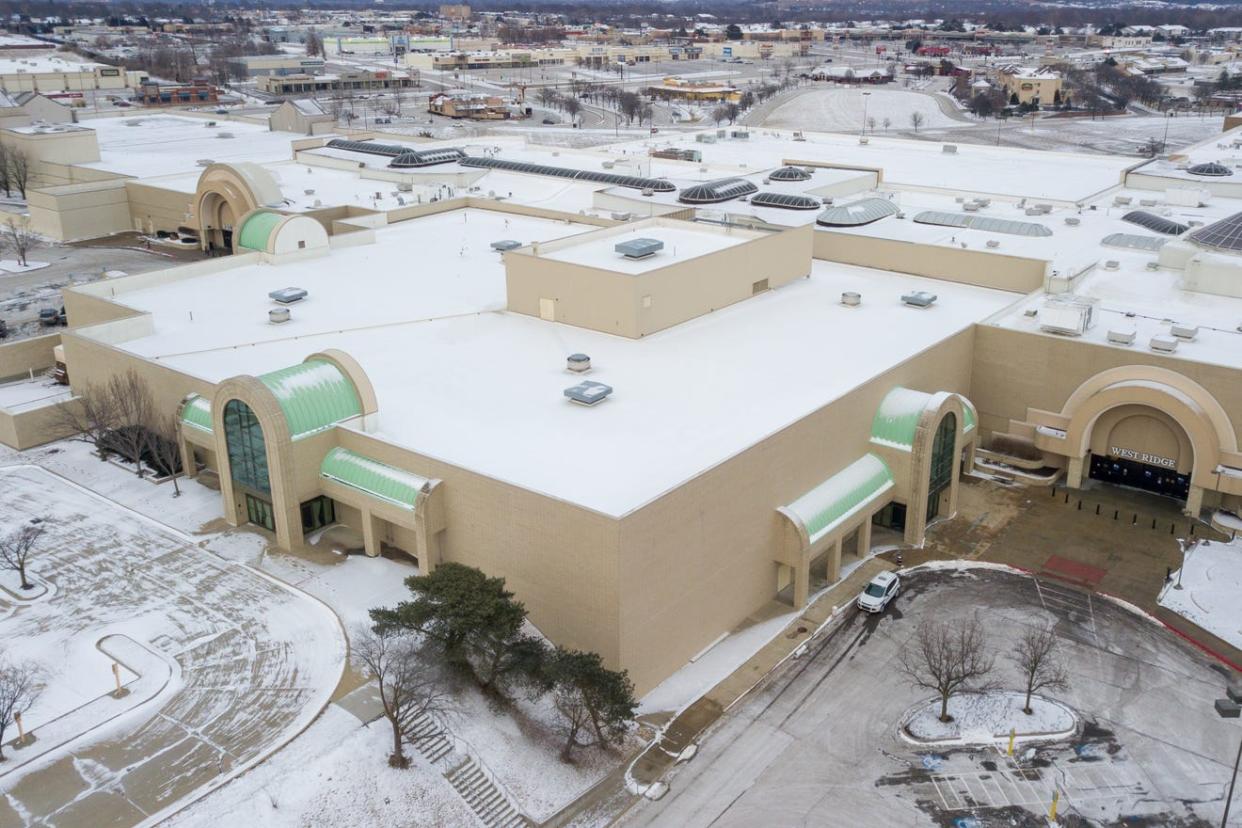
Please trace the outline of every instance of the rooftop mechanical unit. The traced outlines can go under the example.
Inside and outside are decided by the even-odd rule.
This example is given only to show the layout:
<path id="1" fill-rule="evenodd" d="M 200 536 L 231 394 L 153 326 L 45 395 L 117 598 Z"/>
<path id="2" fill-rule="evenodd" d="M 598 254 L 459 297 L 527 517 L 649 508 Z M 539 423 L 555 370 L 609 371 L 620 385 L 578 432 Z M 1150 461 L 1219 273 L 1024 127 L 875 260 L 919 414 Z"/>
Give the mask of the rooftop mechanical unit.
<path id="1" fill-rule="evenodd" d="M 492 249 L 498 252 L 505 252 L 522 247 L 522 243 L 516 240 L 509 239 L 493 241 L 490 246 Z"/>
<path id="2" fill-rule="evenodd" d="M 278 303 L 286 305 L 298 302 L 307 297 L 308 293 L 305 289 L 294 287 L 287 287 L 269 292 L 268 297 Z"/>
<path id="3" fill-rule="evenodd" d="M 1171 336 L 1158 335 L 1152 337 L 1149 344 L 1152 350 L 1167 353 L 1171 353 L 1176 351 L 1179 340 Z"/>
<path id="4" fill-rule="evenodd" d="M 1058 296 L 1047 299 L 1039 313 L 1041 331 L 1069 336 L 1081 336 L 1094 324 L 1095 302 L 1081 297 L 1062 297 Z"/>
<path id="5" fill-rule="evenodd" d="M 613 391 L 612 387 L 603 383 L 591 381 L 584 381 L 563 391 L 564 396 L 572 402 L 587 406 L 594 406 L 606 399 Z"/>
<path id="6" fill-rule="evenodd" d="M 1134 329 L 1110 329 L 1107 333 L 1107 341 L 1112 344 L 1129 346 L 1135 342 L 1136 337 L 1136 333 Z"/>
<path id="7" fill-rule="evenodd" d="M 853 307 L 860 305 L 861 301 L 861 294 L 854 291 L 844 291 L 841 296 L 841 303 L 846 306 Z"/>
<path id="8" fill-rule="evenodd" d="M 1173 323 L 1169 332 L 1175 337 L 1182 340 L 1191 341 L 1195 339 L 1199 331 L 1199 327 L 1196 325 Z"/>
<path id="9" fill-rule="evenodd" d="M 575 353 L 568 356 L 567 361 L 567 370 L 577 373 L 583 373 L 591 370 L 591 360 L 589 355 L 581 353 Z"/>
<path id="10" fill-rule="evenodd" d="M 288 308 L 274 308 L 269 311 L 269 322 L 273 324 L 282 324 L 290 321 L 291 315 Z"/>
<path id="11" fill-rule="evenodd" d="M 901 295 L 901 301 L 905 304 L 914 307 L 925 308 L 930 307 L 937 299 L 937 295 L 926 291 L 919 290 Z"/>
<path id="12" fill-rule="evenodd" d="M 614 250 L 629 259 L 644 259 L 653 255 L 664 248 L 664 242 L 658 239 L 646 238 L 637 238 L 616 244 Z"/>

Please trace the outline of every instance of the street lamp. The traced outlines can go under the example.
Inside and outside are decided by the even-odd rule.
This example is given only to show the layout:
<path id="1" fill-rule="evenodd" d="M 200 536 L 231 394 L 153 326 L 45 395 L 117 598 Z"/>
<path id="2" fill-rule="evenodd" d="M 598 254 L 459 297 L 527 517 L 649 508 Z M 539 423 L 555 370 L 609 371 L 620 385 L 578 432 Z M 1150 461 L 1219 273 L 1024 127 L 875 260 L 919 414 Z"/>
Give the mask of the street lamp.
<path id="1" fill-rule="evenodd" d="M 1222 718 L 1238 718 L 1242 708 L 1238 702 L 1242 702 L 1242 689 L 1231 685 L 1227 689 L 1227 698 L 1216 700 L 1214 705 L 1217 713 Z M 1242 740 L 1240 740 L 1238 753 L 1234 764 L 1232 777 L 1225 803 L 1225 808 L 1221 823 L 1221 828 L 1226 828 L 1239 767 L 1242 762 Z"/>
<path id="2" fill-rule="evenodd" d="M 1179 568 L 1177 581 L 1173 588 L 1180 590 L 1183 589 L 1181 581 L 1183 572 L 1187 561 L 1188 551 L 1185 544 L 1185 540 L 1180 538 L 1177 540 L 1182 559 Z"/>
<path id="3" fill-rule="evenodd" d="M 863 101 L 862 130 L 861 134 L 865 134 L 866 125 L 868 100 L 871 93 L 868 91 L 862 91 Z"/>

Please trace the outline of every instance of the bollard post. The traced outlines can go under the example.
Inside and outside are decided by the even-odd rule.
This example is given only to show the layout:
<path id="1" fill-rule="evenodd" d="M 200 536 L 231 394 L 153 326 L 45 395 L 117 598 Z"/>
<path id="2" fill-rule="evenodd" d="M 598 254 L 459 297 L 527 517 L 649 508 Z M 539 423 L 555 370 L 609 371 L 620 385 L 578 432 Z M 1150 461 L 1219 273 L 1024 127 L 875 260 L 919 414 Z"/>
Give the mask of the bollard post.
<path id="1" fill-rule="evenodd" d="M 122 687 L 120 677 L 120 672 L 119 663 L 113 661 L 111 668 L 113 673 L 116 686 L 115 693 L 116 697 L 120 697 L 122 693 Z"/>
<path id="2" fill-rule="evenodd" d="M 1054 791 L 1051 807 L 1049 814 L 1049 819 L 1054 822 L 1057 820 L 1057 811 L 1060 793 L 1058 789 L 1057 791 Z"/>
<path id="3" fill-rule="evenodd" d="M 1008 745 L 1007 755 L 1011 757 L 1013 756 L 1016 736 L 1016 728 L 1011 728 Z"/>
<path id="4" fill-rule="evenodd" d="M 1134 513 L 1132 517 L 1132 525 L 1136 525 L 1137 523 L 1137 513 Z"/>
<path id="5" fill-rule="evenodd" d="M 1100 515 L 1101 511 L 1101 505 L 1097 504 L 1095 512 L 1096 516 Z"/>
<path id="6" fill-rule="evenodd" d="M 1115 521 L 1118 520 L 1119 512 L 1119 510 L 1115 510 L 1114 513 L 1114 518 L 1113 518 Z"/>
<path id="7" fill-rule="evenodd" d="M 1080 511 L 1082 510 L 1082 503 L 1081 499 L 1080 499 L 1077 504 L 1077 510 Z"/>

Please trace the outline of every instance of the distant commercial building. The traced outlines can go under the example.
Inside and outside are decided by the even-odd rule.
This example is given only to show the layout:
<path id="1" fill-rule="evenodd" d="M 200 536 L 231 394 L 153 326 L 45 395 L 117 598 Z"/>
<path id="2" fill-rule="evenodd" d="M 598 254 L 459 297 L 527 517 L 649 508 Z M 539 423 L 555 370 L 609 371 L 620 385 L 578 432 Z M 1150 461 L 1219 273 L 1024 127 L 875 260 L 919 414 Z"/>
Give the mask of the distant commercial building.
<path id="1" fill-rule="evenodd" d="M 648 94 L 667 100 L 677 100 L 691 102 L 721 102 L 738 103 L 741 98 L 741 91 L 731 85 L 710 81 L 692 81 L 677 77 L 665 77 L 660 85 L 648 87 Z"/>
<path id="2" fill-rule="evenodd" d="M 1062 87 L 1062 78 L 1059 72 L 1046 67 L 1035 68 L 1013 65 L 1006 65 L 995 70 L 995 79 L 1011 102 L 1016 95 L 1018 104 L 1039 106 L 1053 103 Z"/>
<path id="3" fill-rule="evenodd" d="M 417 84 L 417 73 L 361 69 L 352 71 L 317 75 L 301 74 L 260 76 L 255 86 L 261 91 L 273 95 L 302 95 L 354 90 L 383 90 L 408 88 Z"/>
<path id="4" fill-rule="evenodd" d="M 305 74 L 314 75 L 322 73 L 325 68 L 324 58 L 280 54 L 278 55 L 258 55 L 237 57 L 229 61 L 230 71 L 236 76 L 251 78 L 269 75 L 282 76 L 296 74 Z"/>
<path id="5" fill-rule="evenodd" d="M 332 131 L 335 126 L 335 120 L 318 101 L 310 98 L 283 101 L 269 116 L 269 128 L 274 131 L 297 133 L 309 135 L 322 134 Z"/>
<path id="6" fill-rule="evenodd" d="M 466 4 L 443 4 L 439 6 L 439 17 L 446 20 L 459 21 L 468 21 L 471 17 L 472 11 L 470 5 Z"/>
<path id="7" fill-rule="evenodd" d="M 435 114 L 456 119 L 489 120 L 505 120 L 513 117 L 514 110 L 510 103 L 500 96 L 460 92 L 435 95 L 429 101 L 428 111 Z"/>
<path id="8" fill-rule="evenodd" d="M 120 90 L 137 86 L 146 77 L 140 72 L 128 72 L 122 68 L 98 63 L 70 61 L 56 55 L 32 55 L 28 57 L 0 57 L 0 91 L 15 93 L 28 91 L 48 93 L 100 90 Z"/>
<path id="9" fill-rule="evenodd" d="M 219 90 L 207 80 L 196 80 L 190 84 L 180 85 L 172 85 L 150 82 L 142 84 L 134 98 L 135 101 L 149 107 L 160 106 L 177 106 L 218 102 Z"/>

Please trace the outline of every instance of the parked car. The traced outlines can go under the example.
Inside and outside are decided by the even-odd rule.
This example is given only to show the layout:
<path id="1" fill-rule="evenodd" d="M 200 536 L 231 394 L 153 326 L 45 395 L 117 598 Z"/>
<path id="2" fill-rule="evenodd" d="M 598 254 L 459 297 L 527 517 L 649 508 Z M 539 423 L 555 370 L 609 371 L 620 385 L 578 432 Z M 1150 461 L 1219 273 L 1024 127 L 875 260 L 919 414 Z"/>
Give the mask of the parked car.
<path id="1" fill-rule="evenodd" d="M 66 316 L 65 309 L 63 306 L 58 310 L 55 308 L 44 308 L 39 311 L 39 320 L 42 325 L 46 327 L 52 327 L 66 324 Z"/>
<path id="2" fill-rule="evenodd" d="M 900 587 L 900 581 L 898 576 L 891 572 L 883 572 L 873 578 L 859 595 L 857 602 L 859 609 L 871 613 L 881 613 L 897 595 Z"/>
<path id="3" fill-rule="evenodd" d="M 4 320 L 0 320 L 0 339 L 6 338 L 8 334 L 7 324 Z"/>

